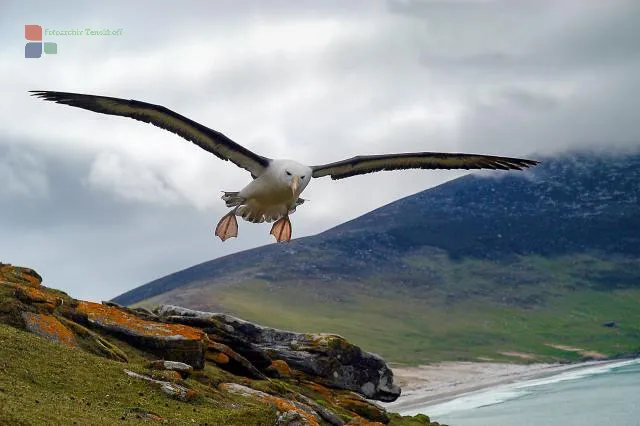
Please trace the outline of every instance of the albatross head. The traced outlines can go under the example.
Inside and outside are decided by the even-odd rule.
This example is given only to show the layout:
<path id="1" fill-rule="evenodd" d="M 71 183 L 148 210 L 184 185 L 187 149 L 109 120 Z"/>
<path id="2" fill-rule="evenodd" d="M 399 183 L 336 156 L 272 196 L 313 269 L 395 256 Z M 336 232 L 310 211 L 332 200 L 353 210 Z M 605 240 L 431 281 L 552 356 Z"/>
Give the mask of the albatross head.
<path id="1" fill-rule="evenodd" d="M 274 176 L 278 181 L 291 188 L 292 193 L 294 197 L 298 197 L 306 187 L 311 179 L 312 169 L 309 167 L 291 160 L 273 160 L 272 164 Z"/>

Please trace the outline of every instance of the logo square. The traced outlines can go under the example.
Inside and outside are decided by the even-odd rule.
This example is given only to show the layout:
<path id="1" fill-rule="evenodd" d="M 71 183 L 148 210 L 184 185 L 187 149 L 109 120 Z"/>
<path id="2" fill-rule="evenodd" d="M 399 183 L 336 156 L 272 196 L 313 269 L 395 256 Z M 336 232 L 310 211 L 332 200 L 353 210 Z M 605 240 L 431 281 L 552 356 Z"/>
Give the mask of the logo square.
<path id="1" fill-rule="evenodd" d="M 57 54 L 57 44 L 53 42 L 44 42 L 44 53 L 49 54 Z"/>
<path id="2" fill-rule="evenodd" d="M 40 58 L 42 54 L 42 50 L 43 44 L 40 42 L 30 42 L 25 44 L 25 58 Z"/>
<path id="3" fill-rule="evenodd" d="M 30 41 L 41 41 L 42 39 L 42 27 L 39 25 L 25 25 L 25 38 Z"/>

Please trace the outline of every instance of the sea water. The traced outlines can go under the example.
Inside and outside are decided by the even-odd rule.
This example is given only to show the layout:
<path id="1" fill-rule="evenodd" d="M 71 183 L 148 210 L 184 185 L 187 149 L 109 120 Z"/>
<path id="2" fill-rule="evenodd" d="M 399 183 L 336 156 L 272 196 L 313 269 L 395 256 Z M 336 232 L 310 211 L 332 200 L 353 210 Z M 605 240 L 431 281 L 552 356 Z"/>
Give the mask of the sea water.
<path id="1" fill-rule="evenodd" d="M 402 409 L 400 414 L 411 415 L 422 413 L 429 415 L 432 420 L 454 426 L 636 426 L 640 426 L 640 359 L 636 359 L 583 368 L 562 373 L 549 377 L 501 386 L 464 395 L 450 401 L 434 405 Z"/>

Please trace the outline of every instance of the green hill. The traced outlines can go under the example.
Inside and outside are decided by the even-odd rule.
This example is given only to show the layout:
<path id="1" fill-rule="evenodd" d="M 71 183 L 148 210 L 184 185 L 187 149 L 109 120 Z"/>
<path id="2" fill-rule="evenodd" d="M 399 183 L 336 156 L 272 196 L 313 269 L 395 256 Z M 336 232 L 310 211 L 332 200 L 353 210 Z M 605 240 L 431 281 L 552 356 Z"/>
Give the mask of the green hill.
<path id="1" fill-rule="evenodd" d="M 216 259 L 153 281 L 113 299 L 119 303 L 140 306 L 171 302 L 196 309 L 226 311 L 270 326 L 298 330 L 328 331 L 342 335 L 394 362 L 419 363 L 443 360 L 469 360 L 484 359 L 526 361 L 574 360 L 628 355 L 640 351 L 640 322 L 637 312 L 640 293 L 640 154 L 608 155 L 589 153 L 575 153 L 543 160 L 541 165 L 527 172 L 471 174 L 395 202 L 315 236 L 298 239 L 288 244 L 275 244 Z"/>

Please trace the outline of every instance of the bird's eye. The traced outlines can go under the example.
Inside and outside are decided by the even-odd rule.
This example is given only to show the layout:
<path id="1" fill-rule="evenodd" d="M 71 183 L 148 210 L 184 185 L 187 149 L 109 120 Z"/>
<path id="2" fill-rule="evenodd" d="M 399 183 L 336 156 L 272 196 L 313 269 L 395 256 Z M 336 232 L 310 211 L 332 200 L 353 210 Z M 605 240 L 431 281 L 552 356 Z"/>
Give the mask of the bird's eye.
<path id="1" fill-rule="evenodd" d="M 289 176 L 291 176 L 291 173 L 288 171 L 286 171 L 286 174 Z"/>
<path id="2" fill-rule="evenodd" d="M 301 179 L 304 180 L 305 178 L 305 176 L 301 176 Z"/>

